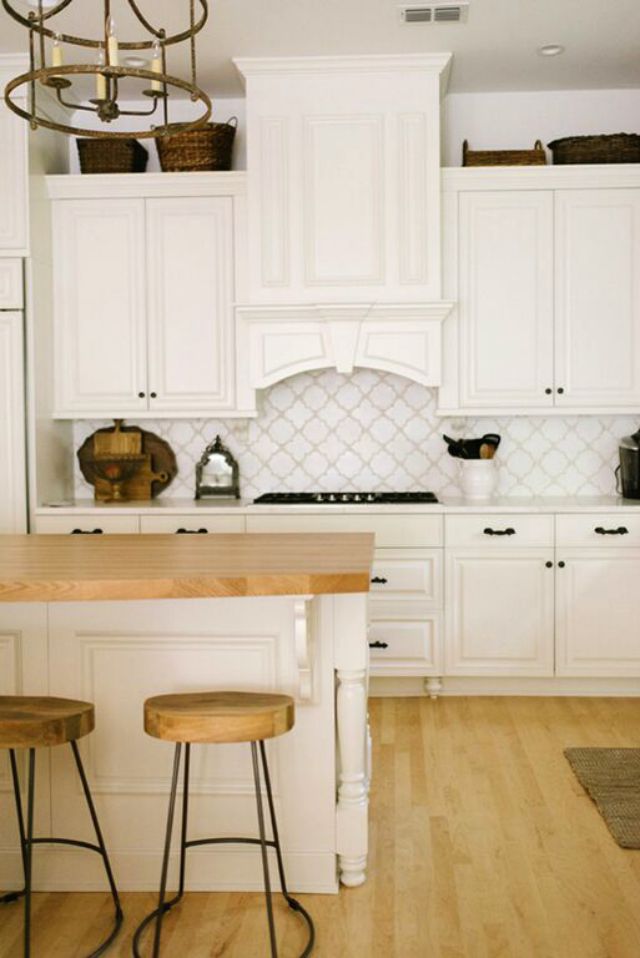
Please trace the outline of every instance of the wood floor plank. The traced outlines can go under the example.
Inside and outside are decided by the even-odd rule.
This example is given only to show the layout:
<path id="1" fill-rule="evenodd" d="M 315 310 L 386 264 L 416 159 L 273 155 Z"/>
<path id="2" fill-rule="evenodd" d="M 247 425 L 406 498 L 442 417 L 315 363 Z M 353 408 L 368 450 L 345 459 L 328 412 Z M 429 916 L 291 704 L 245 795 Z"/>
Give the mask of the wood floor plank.
<path id="1" fill-rule="evenodd" d="M 637 746 L 640 741 L 640 701 L 633 699 L 476 698 L 371 700 L 370 706 L 374 752 L 370 879 L 362 888 L 343 889 L 338 896 L 311 895 L 299 896 L 316 920 L 318 958 L 638 958 L 640 950 L 640 851 L 622 850 L 615 844 L 594 806 L 576 780 L 562 753 L 567 746 Z M 262 894 L 194 893 L 167 917 L 163 953 L 166 958 L 251 958 L 267 954 L 267 928 Z M 36 894 L 34 901 L 34 954 L 53 958 L 83 958 L 108 927 L 111 915 L 108 896 L 97 894 Z M 150 894 L 124 894 L 125 930 L 109 954 L 116 958 L 129 958 L 132 931 L 154 902 Z M 21 957 L 21 905 L 0 906 L 0 958 Z M 282 958 L 292 958 L 301 951 L 305 930 L 283 904 L 275 910 Z"/>

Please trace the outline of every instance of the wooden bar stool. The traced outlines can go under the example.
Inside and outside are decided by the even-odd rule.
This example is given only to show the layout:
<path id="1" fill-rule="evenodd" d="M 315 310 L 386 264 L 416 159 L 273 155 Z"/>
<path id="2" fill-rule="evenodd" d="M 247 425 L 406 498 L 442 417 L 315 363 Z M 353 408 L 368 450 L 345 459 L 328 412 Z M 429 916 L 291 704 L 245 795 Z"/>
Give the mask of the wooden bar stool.
<path id="1" fill-rule="evenodd" d="M 301 915 L 308 928 L 307 944 L 298 958 L 306 958 L 313 950 L 315 935 L 312 919 L 302 905 L 288 893 L 277 826 L 264 740 L 280 735 L 290 730 L 294 724 L 294 701 L 286 695 L 226 691 L 155 696 L 144 703 L 144 730 L 151 736 L 176 743 L 162 866 L 158 907 L 146 917 L 136 930 L 133 940 L 134 958 L 141 958 L 139 950 L 140 938 L 145 928 L 155 919 L 153 958 L 159 958 L 163 915 L 183 898 L 184 890 L 186 849 L 191 847 L 213 844 L 235 843 L 260 845 L 261 849 L 271 953 L 272 958 L 278 957 L 267 851 L 268 846 L 275 849 L 282 893 L 289 907 Z M 187 828 L 190 746 L 196 743 L 251 743 L 252 760 L 260 838 L 233 837 L 187 840 Z M 167 875 L 182 745 L 185 744 L 184 778 L 180 851 L 179 888 L 175 897 L 165 902 Z M 266 839 L 258 749 L 265 782 L 273 839 Z"/>
<path id="2" fill-rule="evenodd" d="M 24 897 L 24 958 L 30 958 L 32 859 L 33 846 L 37 844 L 58 844 L 75 846 L 95 851 L 102 857 L 110 888 L 115 910 L 114 924 L 110 934 L 87 958 L 95 958 L 103 954 L 118 934 L 124 919 L 108 856 L 76 741 L 92 731 L 95 724 L 94 707 L 91 703 L 60 698 L 12 696 L 0 696 L 0 748 L 8 749 L 10 760 L 24 874 L 24 889 L 0 897 L 0 903 L 9 903 Z M 37 748 L 57 746 L 70 743 L 96 837 L 96 844 L 64 838 L 44 837 L 33 837 L 35 782 L 35 756 Z M 28 769 L 26 827 L 21 797 L 15 749 L 28 749 Z"/>

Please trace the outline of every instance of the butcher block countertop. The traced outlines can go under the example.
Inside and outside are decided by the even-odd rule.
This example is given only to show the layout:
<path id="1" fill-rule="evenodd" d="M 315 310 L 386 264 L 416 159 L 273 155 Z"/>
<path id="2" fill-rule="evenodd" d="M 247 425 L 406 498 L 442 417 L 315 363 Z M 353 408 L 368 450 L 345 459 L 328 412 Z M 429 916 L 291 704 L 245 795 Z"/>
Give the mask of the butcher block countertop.
<path id="1" fill-rule="evenodd" d="M 375 537 L 367 533 L 230 534 L 177 536 L 173 534 L 146 536 L 136 534 L 105 536 L 79 535 L 0 535 L 0 602 L 36 602 L 254 596 L 368 592 Z"/>

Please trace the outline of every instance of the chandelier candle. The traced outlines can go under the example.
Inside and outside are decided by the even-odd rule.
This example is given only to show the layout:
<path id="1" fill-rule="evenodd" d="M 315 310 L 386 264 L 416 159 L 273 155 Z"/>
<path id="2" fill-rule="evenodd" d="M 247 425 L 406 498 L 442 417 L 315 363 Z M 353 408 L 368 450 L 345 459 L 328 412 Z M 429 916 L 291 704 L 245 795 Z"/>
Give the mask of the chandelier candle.
<path id="1" fill-rule="evenodd" d="M 109 66 L 116 67 L 119 65 L 119 60 L 118 41 L 116 35 L 115 21 L 112 15 L 110 16 L 106 23 L 108 62 Z"/>

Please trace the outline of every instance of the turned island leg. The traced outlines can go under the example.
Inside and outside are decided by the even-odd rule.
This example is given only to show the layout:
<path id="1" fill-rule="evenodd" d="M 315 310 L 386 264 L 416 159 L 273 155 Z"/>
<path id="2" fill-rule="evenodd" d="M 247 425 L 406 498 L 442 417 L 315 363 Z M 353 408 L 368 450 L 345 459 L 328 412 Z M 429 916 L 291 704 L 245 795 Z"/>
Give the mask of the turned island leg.
<path id="1" fill-rule="evenodd" d="M 337 847 L 340 881 L 347 886 L 356 886 L 365 882 L 368 847 L 368 793 L 367 746 L 367 672 L 368 660 L 366 596 L 361 594 L 335 596 L 335 663 L 337 680 L 336 705 L 338 761 L 337 832 Z"/>

